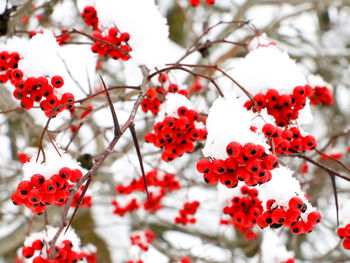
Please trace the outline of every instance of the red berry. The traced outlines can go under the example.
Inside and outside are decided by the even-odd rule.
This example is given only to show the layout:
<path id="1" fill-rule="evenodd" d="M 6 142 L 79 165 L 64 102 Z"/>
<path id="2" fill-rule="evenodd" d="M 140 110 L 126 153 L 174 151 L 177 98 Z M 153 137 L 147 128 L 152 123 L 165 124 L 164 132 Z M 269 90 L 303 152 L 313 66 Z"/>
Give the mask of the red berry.
<path id="1" fill-rule="evenodd" d="M 243 148 L 241 144 L 237 142 L 233 141 L 228 144 L 226 148 L 226 151 L 229 156 L 229 157 L 233 158 L 237 158 L 241 155 Z"/>
<path id="2" fill-rule="evenodd" d="M 32 248 L 35 250 L 40 250 L 44 247 L 44 243 L 39 239 L 35 240 L 32 244 Z"/>
<path id="3" fill-rule="evenodd" d="M 315 211 L 314 211 L 310 213 L 309 214 L 307 218 L 308 222 L 311 222 L 313 224 L 318 224 L 321 220 L 321 214 L 319 212 Z"/>
<path id="4" fill-rule="evenodd" d="M 301 199 L 298 197 L 294 197 L 290 199 L 288 205 L 289 203 L 289 208 L 292 210 L 297 211 L 301 211 L 303 207 L 303 203 L 302 199 Z"/>
<path id="5" fill-rule="evenodd" d="M 57 187 L 55 182 L 51 179 L 46 180 L 42 185 L 42 188 L 44 192 L 44 193 L 48 194 L 52 194 L 56 192 Z"/>
<path id="6" fill-rule="evenodd" d="M 201 159 L 201 160 L 197 162 L 197 166 L 196 167 L 199 173 L 208 173 L 210 170 L 211 166 L 211 162 L 207 159 Z"/>
<path id="7" fill-rule="evenodd" d="M 265 156 L 263 160 L 263 165 L 265 169 L 272 170 L 278 167 L 278 158 L 273 154 L 269 154 Z"/>
<path id="8" fill-rule="evenodd" d="M 247 143 L 243 146 L 243 155 L 248 158 L 252 158 L 256 156 L 258 152 L 257 147 L 257 145 L 253 143 L 249 143 L 251 142 Z"/>
<path id="9" fill-rule="evenodd" d="M 82 172 L 78 169 L 74 169 L 73 171 L 72 169 L 72 173 L 71 176 L 70 181 L 74 183 L 83 176 Z"/>
<path id="10" fill-rule="evenodd" d="M 22 256 L 25 258 L 31 258 L 34 254 L 34 250 L 30 247 L 24 247 L 22 250 Z"/>
<path id="11" fill-rule="evenodd" d="M 60 88 L 64 85 L 64 81 L 62 77 L 57 75 L 56 75 L 51 78 L 51 82 L 52 86 L 56 88 Z"/>

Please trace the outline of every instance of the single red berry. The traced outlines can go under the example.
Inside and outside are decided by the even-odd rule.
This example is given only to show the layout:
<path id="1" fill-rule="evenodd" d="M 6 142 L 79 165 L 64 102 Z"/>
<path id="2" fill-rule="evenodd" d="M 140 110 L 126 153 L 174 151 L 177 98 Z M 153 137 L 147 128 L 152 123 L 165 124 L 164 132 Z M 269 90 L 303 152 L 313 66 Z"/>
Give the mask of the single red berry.
<path id="1" fill-rule="evenodd" d="M 233 158 L 237 158 L 241 155 L 243 148 L 241 144 L 237 142 L 233 141 L 228 144 L 226 148 L 226 151 L 229 156 L 229 157 Z"/>
<path id="2" fill-rule="evenodd" d="M 44 193 L 48 194 L 52 194 L 56 192 L 57 188 L 56 183 L 51 179 L 47 179 L 49 180 L 44 180 L 46 181 L 42 184 L 42 188 L 44 192 Z"/>
<path id="3" fill-rule="evenodd" d="M 30 247 L 24 247 L 22 250 L 22 256 L 25 258 L 31 258 L 34 254 L 34 250 Z"/>
<path id="4" fill-rule="evenodd" d="M 212 166 L 211 162 L 207 159 L 201 159 L 201 160 L 197 162 L 197 166 L 196 167 L 199 173 L 209 173 L 210 170 Z"/>
<path id="5" fill-rule="evenodd" d="M 290 199 L 288 205 L 289 203 L 289 208 L 292 210 L 296 211 L 299 210 L 300 212 L 303 207 L 303 202 L 301 198 L 298 197 L 294 197 Z"/>
<path id="6" fill-rule="evenodd" d="M 82 172 L 78 169 L 73 169 L 72 172 L 71 176 L 70 181 L 74 183 L 83 176 Z"/>
<path id="7" fill-rule="evenodd" d="M 257 148 L 256 144 L 252 143 L 248 142 L 250 143 L 246 143 L 243 147 L 243 155 L 248 158 L 252 158 L 255 157 L 258 151 L 257 152 Z"/>
<path id="8" fill-rule="evenodd" d="M 273 154 L 269 154 L 265 156 L 263 160 L 263 165 L 265 169 L 272 170 L 278 167 L 278 158 Z"/>
<path id="9" fill-rule="evenodd" d="M 64 85 L 64 81 L 62 77 L 58 75 L 56 75 L 51 78 L 51 82 L 52 86 L 56 88 L 60 88 Z"/>

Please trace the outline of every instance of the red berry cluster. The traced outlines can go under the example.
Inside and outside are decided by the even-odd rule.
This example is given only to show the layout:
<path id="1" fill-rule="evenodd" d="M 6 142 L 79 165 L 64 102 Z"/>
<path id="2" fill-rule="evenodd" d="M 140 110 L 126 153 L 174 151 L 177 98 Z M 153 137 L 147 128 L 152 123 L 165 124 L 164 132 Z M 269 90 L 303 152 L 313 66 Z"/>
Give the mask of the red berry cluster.
<path id="1" fill-rule="evenodd" d="M 253 98 L 257 105 L 255 107 L 252 101 L 248 101 L 243 105 L 249 110 L 253 110 L 253 112 L 259 111 L 262 109 L 266 108 L 268 113 L 275 118 L 275 122 L 277 126 L 284 127 L 288 125 L 291 120 L 297 120 L 300 110 L 304 108 L 307 98 L 311 96 L 313 91 L 310 85 L 306 85 L 304 86 L 296 86 L 293 91 L 293 94 L 280 94 L 277 90 L 273 89 L 269 89 L 266 94 L 260 93 L 256 94 Z"/>
<path id="2" fill-rule="evenodd" d="M 338 236 L 343 239 L 344 239 L 342 244 L 343 244 L 344 249 L 350 250 L 350 224 L 348 224 L 344 227 L 340 227 L 337 232 Z"/>
<path id="3" fill-rule="evenodd" d="M 232 188 L 236 187 L 239 181 L 244 181 L 249 186 L 254 186 L 258 184 L 262 184 L 267 182 L 272 178 L 271 170 L 275 169 L 278 165 L 278 160 L 276 156 L 272 154 L 266 154 L 263 146 L 252 143 L 246 143 L 243 147 L 239 142 L 232 141 L 227 145 L 226 150 L 228 157 L 227 159 L 216 159 L 212 161 L 204 158 L 197 163 L 197 169 L 199 173 L 203 173 L 203 177 L 206 183 L 211 184 L 215 184 L 219 181 L 228 188 Z"/>
<path id="4" fill-rule="evenodd" d="M 91 195 L 89 195 L 85 194 L 81 202 L 80 207 L 91 208 L 92 204 Z M 76 207 L 81 196 L 83 189 L 84 191 L 85 186 L 83 185 L 76 193 L 73 198 L 71 205 L 72 207 Z M 61 204 L 62 207 L 65 204 Z"/>
<path id="5" fill-rule="evenodd" d="M 310 104 L 313 105 L 321 104 L 324 105 L 330 105 L 334 103 L 334 99 L 333 95 L 331 91 L 328 87 L 324 86 L 315 86 L 312 94 L 310 97 Z"/>
<path id="6" fill-rule="evenodd" d="M 176 224 L 184 224 L 182 225 L 192 224 L 196 223 L 196 219 L 194 216 L 197 211 L 198 207 L 199 207 L 200 203 L 199 201 L 195 201 L 191 202 L 186 202 L 181 210 L 179 210 L 179 216 L 175 217 L 175 220 L 174 220 Z"/>
<path id="7" fill-rule="evenodd" d="M 145 134 L 145 138 L 146 142 L 154 144 L 155 147 L 163 148 L 162 156 L 162 160 L 168 162 L 182 156 L 186 152 L 193 152 L 194 148 L 194 144 L 197 140 L 202 141 L 206 139 L 207 133 L 206 129 L 197 129 L 195 126 L 195 122 L 198 122 L 199 118 L 197 111 L 180 106 L 177 111 L 179 118 L 169 116 L 165 117 L 163 121 L 156 123 L 154 127 L 154 133 L 149 132 Z"/>
<path id="8" fill-rule="evenodd" d="M 156 236 L 152 231 L 148 230 L 146 230 L 133 234 L 130 238 L 132 246 L 133 245 L 139 246 L 142 251 L 148 251 L 149 247 L 153 240 Z"/>
<path id="9" fill-rule="evenodd" d="M 180 90 L 177 84 L 175 83 L 167 83 L 168 79 L 166 74 L 160 74 L 158 80 L 161 85 L 156 87 L 155 89 L 153 88 L 148 89 L 146 93 L 146 98 L 142 101 L 141 106 L 143 112 L 151 111 L 155 116 L 159 111 L 159 108 L 163 101 L 164 101 L 166 94 L 171 93 L 178 93 L 187 97 L 188 97 L 188 91 L 184 89 Z"/>
<path id="10" fill-rule="evenodd" d="M 90 114 L 93 109 L 93 106 L 89 104 L 80 116 L 79 119 L 80 120 L 84 118 Z M 70 129 L 70 130 L 72 133 L 76 132 L 79 128 L 79 126 L 72 126 Z M 71 110 L 71 115 L 75 114 L 74 113 L 74 110 Z"/>
<path id="11" fill-rule="evenodd" d="M 56 40 L 59 44 L 61 47 L 64 43 L 65 45 L 66 40 L 70 39 L 71 35 L 69 34 L 67 29 L 62 29 L 61 32 L 60 36 L 58 36 L 57 35 Z"/>
<path id="12" fill-rule="evenodd" d="M 201 1 L 202 0 L 190 0 L 189 2 L 191 6 L 196 7 L 200 5 Z M 206 4 L 209 6 L 211 6 L 215 4 L 215 0 L 205 0 Z"/>
<path id="13" fill-rule="evenodd" d="M 224 220 L 219 223 L 224 224 L 233 224 L 235 228 L 238 228 L 243 235 L 244 233 L 245 239 L 255 239 L 258 235 L 251 230 L 256 225 L 258 216 L 262 214 L 263 208 L 260 201 L 258 197 L 258 189 L 250 188 L 246 186 L 242 186 L 240 190 L 243 195 L 240 197 L 236 196 L 231 200 L 231 204 L 224 207 L 223 213 L 230 216 L 232 220 Z"/>
<path id="14" fill-rule="evenodd" d="M 60 99 L 55 94 L 55 89 L 59 89 L 64 85 L 64 81 L 62 77 L 58 75 L 51 77 L 50 84 L 46 76 L 34 77 L 29 77 L 25 79 L 22 71 L 18 69 L 14 69 L 10 71 L 10 78 L 12 85 L 16 88 L 13 92 L 13 96 L 20 101 L 21 108 L 25 110 L 29 110 L 33 107 L 35 102 L 40 104 L 40 108 L 44 111 L 47 117 L 51 116 L 53 108 L 62 105 L 73 102 L 74 98 L 73 94 L 68 92 L 63 94 Z M 57 114 L 65 109 L 70 110 L 74 108 L 74 104 L 70 104 L 65 106 L 60 107 L 57 111 L 55 111 L 53 116 L 56 116 Z"/>
<path id="15" fill-rule="evenodd" d="M 195 78 L 194 82 L 190 85 L 189 90 L 189 92 L 193 93 L 197 93 L 201 92 L 204 88 L 203 84 L 201 82 L 200 78 Z"/>
<path id="16" fill-rule="evenodd" d="M 12 69 L 16 69 L 18 67 L 18 63 L 20 59 L 20 56 L 18 52 L 14 52 L 2 51 L 0 53 L 0 83 L 6 83 L 10 78 L 10 73 Z"/>
<path id="17" fill-rule="evenodd" d="M 56 252 L 54 261 L 48 259 L 48 256 L 43 255 L 50 255 L 51 251 L 51 247 L 47 247 L 47 243 L 45 247 L 44 240 L 38 239 L 32 242 L 31 246 L 22 247 L 21 254 L 24 258 L 29 259 L 33 258 L 32 263 L 48 263 L 53 262 L 58 263 L 77 262 L 80 260 L 85 260 L 89 263 L 96 263 L 96 256 L 89 254 L 85 252 L 79 252 L 74 250 L 72 242 L 68 239 L 63 241 L 60 246 L 55 246 Z M 34 254 L 41 254 L 35 257 Z M 35 253 L 37 251 L 40 253 Z"/>
<path id="18" fill-rule="evenodd" d="M 180 263 L 191 263 L 191 260 L 187 257 L 182 257 Z"/>
<path id="19" fill-rule="evenodd" d="M 285 154 L 306 151 L 310 151 L 316 148 L 317 144 L 314 136 L 310 135 L 302 136 L 300 132 L 299 128 L 295 127 L 287 128 L 283 130 L 279 127 L 274 126 L 273 124 L 268 123 L 263 126 L 262 131 L 264 133 L 265 137 L 269 139 L 269 144 L 270 142 L 271 149 L 274 148 L 276 154 Z"/>
<path id="20" fill-rule="evenodd" d="M 180 189 L 180 184 L 174 175 L 166 173 L 162 175 L 158 174 L 158 170 L 154 169 L 145 175 L 146 183 L 148 187 L 154 186 L 159 188 L 158 194 L 151 192 L 149 194 L 150 200 L 143 200 L 143 206 L 145 210 L 149 210 L 154 212 L 161 208 L 162 208 L 161 201 L 166 194 L 166 193 Z M 116 193 L 121 194 L 128 195 L 136 191 L 145 192 L 145 184 L 143 178 L 138 179 L 140 180 L 134 180 L 128 185 L 118 185 L 116 188 Z M 127 212 L 133 212 L 141 207 L 133 197 L 127 205 L 123 207 L 119 204 L 117 200 L 113 200 L 112 204 L 115 206 L 114 214 L 118 214 L 119 216 L 123 216 Z"/>
<path id="21" fill-rule="evenodd" d="M 129 260 L 125 263 L 145 263 L 141 260 L 136 260 L 138 261 L 131 260 Z"/>
<path id="22" fill-rule="evenodd" d="M 97 53 L 100 57 L 110 56 L 111 58 L 116 60 L 121 59 L 125 61 L 130 59 L 130 56 L 127 54 L 132 50 L 128 44 L 130 37 L 129 33 L 126 32 L 122 33 L 115 27 L 113 27 L 108 30 L 108 34 L 104 36 L 98 31 L 94 32 L 92 36 L 98 39 L 100 39 L 119 47 L 119 49 L 113 47 L 97 40 L 91 47 L 92 52 Z M 120 51 L 123 50 L 124 52 Z"/>
<path id="23" fill-rule="evenodd" d="M 271 199 L 266 202 L 266 206 L 267 210 L 263 212 L 263 214 L 259 216 L 257 220 L 257 224 L 262 228 L 269 226 L 272 228 L 278 228 L 282 226 L 289 227 L 293 234 L 299 234 L 303 233 L 306 234 L 312 231 L 315 225 L 319 223 L 321 219 L 321 214 L 316 211 L 309 213 L 307 217 L 307 221 L 302 221 L 301 214 L 306 212 L 307 206 L 300 197 L 295 196 L 290 199 L 288 203 L 288 209 L 282 206 L 278 206 L 275 200 Z"/>
<path id="24" fill-rule="evenodd" d="M 44 212 L 46 206 L 53 205 L 61 205 L 65 203 L 69 195 L 69 190 L 73 185 L 70 183 L 74 183 L 83 176 L 81 171 L 78 169 L 71 169 L 67 167 L 62 167 L 58 173 L 51 176 L 50 179 L 46 179 L 42 174 L 36 174 L 32 175 L 30 181 L 26 180 L 21 181 L 17 186 L 17 190 L 11 197 L 11 199 L 14 204 L 19 206 L 24 205 L 28 208 L 35 214 L 40 214 Z"/>
<path id="25" fill-rule="evenodd" d="M 128 212 L 130 212 L 130 213 L 139 209 L 140 207 L 140 206 L 137 202 L 136 198 L 132 198 L 127 204 L 123 206 L 119 204 L 117 200 L 115 198 L 112 202 L 112 206 L 113 204 L 115 207 L 113 213 L 118 215 L 122 217 Z"/>
<path id="26" fill-rule="evenodd" d="M 98 18 L 96 9 L 92 6 L 86 6 L 81 14 L 86 24 L 86 25 L 94 27 L 93 28 L 93 30 L 98 30 L 98 26 L 99 20 Z"/>
<path id="27" fill-rule="evenodd" d="M 22 152 L 18 154 L 18 157 L 19 161 L 23 164 L 30 161 L 30 157 L 26 154 Z"/>

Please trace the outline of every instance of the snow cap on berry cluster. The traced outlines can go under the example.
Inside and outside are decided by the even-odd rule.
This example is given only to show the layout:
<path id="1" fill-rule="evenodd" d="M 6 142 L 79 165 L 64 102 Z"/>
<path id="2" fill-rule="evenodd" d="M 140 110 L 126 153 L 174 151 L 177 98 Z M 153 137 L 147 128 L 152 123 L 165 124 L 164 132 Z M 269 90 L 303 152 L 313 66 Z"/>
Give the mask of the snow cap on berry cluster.
<path id="1" fill-rule="evenodd" d="M 302 200 L 307 206 L 306 212 L 301 214 L 303 221 L 307 221 L 307 215 L 311 212 L 316 210 L 309 202 L 302 191 L 300 187 L 299 181 L 292 176 L 293 172 L 288 168 L 281 165 L 272 171 L 272 178 L 269 182 L 265 184 L 260 186 L 259 191 L 259 197 L 263 202 L 264 209 L 266 210 L 266 202 L 271 199 L 275 200 L 277 205 L 284 207 L 285 210 L 288 210 L 289 206 L 288 204 L 290 199 L 296 196 L 302 199 Z"/>
<path id="2" fill-rule="evenodd" d="M 24 75 L 27 77 L 33 77 L 48 76 L 49 78 L 55 75 L 60 75 L 64 80 L 65 84 L 59 89 L 55 90 L 55 94 L 59 96 L 66 92 L 73 93 L 76 99 L 82 95 L 84 95 L 80 89 L 82 87 L 88 87 L 88 83 L 94 81 L 96 60 L 90 50 L 88 46 L 84 47 L 80 46 L 69 45 L 61 47 L 51 31 L 44 31 L 43 33 L 39 33 L 34 36 L 27 42 L 22 42 L 22 47 L 16 51 L 20 52 L 21 59 L 18 64 L 18 68 L 23 71 Z M 72 76 L 81 85 L 78 87 Z M 69 65 L 69 74 L 65 64 Z M 83 64 L 88 66 L 81 67 Z"/>
<path id="3" fill-rule="evenodd" d="M 81 13 L 88 3 L 96 8 L 99 19 L 100 28 L 109 28 L 115 26 L 122 32 L 126 32 L 130 34 L 130 38 L 129 43 L 132 49 L 131 55 L 133 60 L 140 65 L 144 64 L 151 67 L 163 64 L 170 61 L 165 61 L 170 55 L 167 48 L 170 42 L 168 38 L 169 33 L 166 19 L 160 14 L 153 0 L 112 0 L 99 0 L 91 1 L 81 0 L 77 2 Z"/>
<path id="4" fill-rule="evenodd" d="M 38 239 L 42 240 L 48 244 L 52 240 L 58 230 L 59 229 L 51 226 L 47 226 L 47 234 L 45 230 L 44 230 L 40 232 L 36 232 L 29 235 L 24 242 L 25 247 L 26 246 L 31 246 L 34 241 Z M 60 246 L 64 240 L 70 240 L 72 243 L 75 251 L 80 252 L 80 249 L 81 243 L 80 239 L 71 226 L 64 235 L 60 235 L 56 243 L 57 246 Z"/>
<path id="5" fill-rule="evenodd" d="M 73 169 L 79 169 L 84 173 L 85 169 L 83 169 L 77 161 L 71 157 L 68 153 L 64 152 L 58 148 L 57 148 L 60 153 L 61 157 L 58 154 L 54 147 L 49 147 L 51 148 L 45 149 L 45 161 L 46 162 L 42 163 L 43 159 L 42 153 L 37 163 L 36 160 L 36 155 L 33 156 L 30 161 L 24 164 L 22 170 L 23 168 L 23 180 L 31 180 L 32 175 L 39 174 L 43 175 L 46 179 L 50 179 L 51 176 L 58 173 L 61 168 L 66 167 Z"/>
<path id="6" fill-rule="evenodd" d="M 257 48 L 250 52 L 232 71 L 232 76 L 235 80 L 252 94 L 254 95 L 261 92 L 265 93 L 270 89 L 276 89 L 281 94 L 293 94 L 293 89 L 297 86 L 307 84 L 306 80 L 302 73 L 299 71 L 295 61 L 289 58 L 287 52 L 282 51 L 274 45 L 269 45 L 271 46 Z"/>
<path id="7" fill-rule="evenodd" d="M 307 78 L 309 85 L 310 85 L 314 88 L 315 86 L 326 87 L 332 91 L 333 91 L 333 86 L 329 83 L 328 83 L 319 75 L 312 75 L 312 74 L 307 77 Z"/>
<path id="8" fill-rule="evenodd" d="M 180 94 L 176 93 L 168 93 L 165 98 L 165 100 L 160 107 L 160 110 L 156 119 L 156 122 L 163 121 L 163 119 L 167 116 L 171 116 L 176 118 L 180 118 L 177 112 L 178 108 L 182 106 L 186 107 L 188 109 L 193 109 L 193 106 L 191 102 L 184 96 Z"/>
<path id="9" fill-rule="evenodd" d="M 293 252 L 287 250 L 284 244 L 277 234 L 273 230 L 267 229 L 263 232 L 263 238 L 261 246 L 262 256 L 262 262 L 265 263 L 278 263 L 285 262 L 289 259 L 294 257 Z"/>
<path id="10" fill-rule="evenodd" d="M 218 98 L 213 104 L 209 111 L 209 112 L 206 124 L 208 133 L 207 140 L 203 151 L 204 157 L 212 157 L 218 159 L 227 159 L 226 147 L 230 142 L 235 141 L 243 145 L 244 144 L 250 142 L 264 146 L 267 151 L 268 147 L 262 134 L 255 133 L 250 130 L 251 122 L 255 117 L 254 113 L 245 110 L 239 100 L 233 97 L 227 97 L 223 98 Z"/>

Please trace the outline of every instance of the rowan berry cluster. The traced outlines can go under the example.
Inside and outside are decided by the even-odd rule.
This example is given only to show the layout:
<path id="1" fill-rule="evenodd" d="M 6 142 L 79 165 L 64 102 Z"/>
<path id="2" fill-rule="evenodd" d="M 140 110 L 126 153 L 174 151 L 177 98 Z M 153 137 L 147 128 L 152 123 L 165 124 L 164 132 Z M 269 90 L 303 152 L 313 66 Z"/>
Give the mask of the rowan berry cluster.
<path id="1" fill-rule="evenodd" d="M 256 94 L 253 99 L 256 103 L 256 107 L 252 101 L 248 101 L 243 105 L 249 110 L 253 110 L 253 112 L 261 111 L 259 110 L 266 108 L 268 113 L 275 118 L 275 122 L 277 126 L 284 127 L 288 125 L 291 120 L 296 120 L 299 115 L 299 111 L 304 108 L 308 97 L 312 96 L 312 88 L 309 84 L 304 86 L 296 86 L 293 91 L 293 94 L 280 94 L 277 90 L 273 89 L 269 89 L 266 94 L 260 93 Z"/>
<path id="2" fill-rule="evenodd" d="M 11 70 L 15 69 L 18 67 L 18 63 L 20 59 L 20 56 L 18 52 L 9 52 L 5 50 L 0 52 L 0 83 L 6 83 L 10 78 L 10 76 Z"/>
<path id="3" fill-rule="evenodd" d="M 340 227 L 337 232 L 338 236 L 343 239 L 342 246 L 343 244 L 344 249 L 350 250 L 350 224 L 348 224 L 344 227 Z"/>
<path id="4" fill-rule="evenodd" d="M 272 154 L 266 154 L 264 146 L 251 143 L 247 143 L 243 146 L 234 140 L 227 145 L 226 150 L 228 157 L 227 159 L 216 159 L 212 161 L 204 158 L 197 163 L 197 169 L 199 173 L 203 173 L 204 181 L 209 184 L 215 184 L 219 181 L 228 188 L 232 188 L 236 187 L 239 181 L 244 181 L 249 186 L 259 185 L 268 182 L 272 177 L 271 170 L 275 169 L 278 165 L 278 160 L 276 156 Z"/>
<path id="5" fill-rule="evenodd" d="M 185 202 L 182 209 L 179 210 L 179 216 L 175 217 L 175 218 L 174 222 L 177 224 L 187 225 L 188 224 L 192 224 L 196 223 L 196 219 L 194 216 L 197 211 L 198 207 L 199 207 L 200 203 L 199 201 L 195 201 L 191 202 Z"/>
<path id="6" fill-rule="evenodd" d="M 204 88 L 203 84 L 201 82 L 200 78 L 195 78 L 195 79 L 192 84 L 191 84 L 189 88 L 189 92 L 193 93 L 197 93 L 201 92 Z"/>
<path id="7" fill-rule="evenodd" d="M 155 115 L 159 112 L 159 108 L 163 101 L 164 101 L 166 94 L 171 93 L 178 93 L 187 97 L 188 97 L 188 92 L 185 88 L 180 90 L 177 84 L 168 82 L 168 77 L 164 74 L 160 74 L 158 80 L 161 86 L 157 86 L 155 89 L 153 88 L 148 89 L 146 93 L 146 98 L 142 101 L 141 105 L 142 111 L 146 112 L 150 111 Z"/>
<path id="8" fill-rule="evenodd" d="M 62 29 L 61 32 L 60 36 L 58 36 L 57 35 L 56 40 L 59 44 L 61 46 L 66 43 L 66 40 L 70 39 L 71 35 L 69 34 L 67 29 Z"/>
<path id="9" fill-rule="evenodd" d="M 106 44 L 100 41 L 96 41 L 91 48 L 92 52 L 97 53 L 102 57 L 110 56 L 111 58 L 116 60 L 121 59 L 125 61 L 130 59 L 130 56 L 127 54 L 132 50 L 128 44 L 130 37 L 129 33 L 125 32 L 121 33 L 117 27 L 113 27 L 108 30 L 108 34 L 104 35 L 99 31 L 95 31 L 92 36 L 98 39 L 103 40 L 113 45 L 119 47 L 117 48 Z"/>
<path id="10" fill-rule="evenodd" d="M 64 81 L 62 77 L 58 75 L 52 76 L 49 83 L 48 78 L 44 76 L 36 77 L 30 77 L 24 78 L 24 73 L 19 69 L 11 67 L 7 69 L 6 74 L 1 76 L 7 76 L 1 80 L 5 84 L 9 79 L 15 88 L 13 92 L 13 97 L 20 101 L 21 107 L 25 110 L 29 110 L 33 107 L 35 102 L 40 104 L 40 108 L 44 111 L 46 116 L 50 116 L 53 108 L 65 104 L 70 103 L 74 101 L 74 97 L 72 93 L 64 93 L 60 98 L 55 94 L 55 90 L 60 88 L 64 85 Z M 20 58 L 18 52 L 14 52 L 4 61 L 16 61 L 16 66 Z M 74 108 L 73 103 L 59 108 L 54 113 L 53 117 L 65 109 L 70 110 Z"/>
<path id="11" fill-rule="evenodd" d="M 267 139 L 268 137 L 271 148 L 271 151 L 273 147 L 276 154 L 285 154 L 306 151 L 310 151 L 315 149 L 317 145 L 315 138 L 311 135 L 302 136 L 300 131 L 298 127 L 285 128 L 284 130 L 269 123 L 267 123 L 263 126 L 262 131 Z"/>
<path id="12" fill-rule="evenodd" d="M 77 262 L 81 260 L 90 263 L 96 263 L 97 261 L 95 253 L 80 252 L 80 248 L 74 248 L 73 243 L 68 239 L 64 240 L 60 245 L 55 245 L 56 252 L 55 259 L 53 260 L 48 259 L 51 252 L 51 248 L 44 240 L 40 239 L 35 239 L 31 245 L 23 247 L 21 250 L 21 256 L 26 259 L 32 259 L 32 263 L 48 263 L 53 262 L 58 263 Z M 18 262 L 22 262 L 20 258 L 17 258 Z"/>
<path id="13" fill-rule="evenodd" d="M 86 24 L 86 25 L 94 27 L 93 28 L 93 30 L 98 30 L 98 25 L 99 21 L 96 9 L 92 6 L 86 6 L 81 14 Z"/>
<path id="14" fill-rule="evenodd" d="M 23 164 L 30 161 L 30 157 L 25 153 L 22 152 L 18 154 L 18 158 L 21 163 Z"/>
<path id="15" fill-rule="evenodd" d="M 130 213 L 135 211 L 139 209 L 140 207 L 140 206 L 137 202 L 136 198 L 132 198 L 128 203 L 123 206 L 119 203 L 117 199 L 115 199 L 112 201 L 112 205 L 115 207 L 113 213 L 118 215 L 122 217 L 127 213 L 129 212 Z"/>
<path id="16" fill-rule="evenodd" d="M 226 225 L 233 224 L 236 229 L 237 227 L 247 240 L 255 239 L 258 235 L 252 231 L 253 227 L 256 225 L 258 216 L 263 212 L 263 208 L 261 202 L 258 197 L 258 189 L 250 188 L 246 186 L 242 186 L 240 190 L 242 195 L 232 198 L 231 203 L 223 208 L 223 213 L 230 216 L 232 218 L 229 220 L 222 219 L 219 223 Z"/>
<path id="17" fill-rule="evenodd" d="M 91 208 L 92 204 L 91 195 L 87 195 L 85 194 L 81 201 L 80 207 Z M 75 194 L 72 201 L 71 205 L 72 207 L 76 207 L 78 203 L 82 193 L 85 187 L 84 184 Z M 61 204 L 62 207 L 65 204 Z"/>
<path id="18" fill-rule="evenodd" d="M 136 260 L 138 261 L 131 260 L 129 260 L 125 263 L 145 263 L 141 260 Z"/>
<path id="19" fill-rule="evenodd" d="M 257 220 L 257 224 L 262 228 L 269 226 L 272 228 L 278 228 L 284 226 L 289 228 L 293 234 L 306 234 L 312 231 L 315 225 L 321 221 L 321 214 L 316 211 L 310 212 L 306 217 L 305 213 L 307 209 L 307 206 L 300 197 L 294 196 L 288 202 L 288 208 L 278 205 L 275 200 L 271 199 L 266 202 L 266 208 L 267 210 L 263 212 L 263 214 L 259 216 Z"/>
<path id="20" fill-rule="evenodd" d="M 190 2 L 189 2 L 191 6 L 196 7 L 200 5 L 201 1 L 202 0 L 190 0 Z M 211 6 L 215 4 L 215 0 L 205 0 L 206 4 L 209 6 Z"/>
<path id="21" fill-rule="evenodd" d="M 24 205 L 28 208 L 35 214 L 39 214 L 43 213 L 47 206 L 52 205 L 61 205 L 65 203 L 69 195 L 69 190 L 77 180 L 83 176 L 82 172 L 78 169 L 71 169 L 67 167 L 63 167 L 55 174 L 48 178 L 41 174 L 35 174 L 31 176 L 30 181 L 26 180 L 21 181 L 18 185 L 15 193 L 11 197 L 11 199 L 14 204 L 19 206 Z M 87 204 L 89 202 L 86 200 Z"/>
<path id="22" fill-rule="evenodd" d="M 124 214 L 128 212 L 132 212 L 140 208 L 141 204 L 145 210 L 149 210 L 154 212 L 162 208 L 162 206 L 160 203 L 164 196 L 169 192 L 174 191 L 180 189 L 180 184 L 173 174 L 167 174 L 169 173 L 161 174 L 157 171 L 159 170 L 154 169 L 145 175 L 147 185 L 149 189 L 149 200 L 144 200 L 139 204 L 135 198 L 130 199 L 128 203 L 123 206 L 119 203 L 117 199 L 113 199 L 112 203 L 115 207 L 114 214 L 118 214 L 120 216 L 124 216 Z M 125 186 L 123 185 L 116 185 L 116 193 L 119 194 L 128 195 L 134 192 L 145 192 L 145 183 L 142 177 L 138 180 L 134 180 L 129 184 Z M 153 188 L 156 191 L 152 191 Z"/>
<path id="23" fill-rule="evenodd" d="M 334 99 L 333 95 L 331 91 L 328 87 L 324 86 L 316 86 L 313 88 L 313 92 L 311 96 L 310 97 L 310 104 L 313 105 L 321 104 L 324 105 L 330 105 L 334 103 Z"/>
<path id="24" fill-rule="evenodd" d="M 93 109 L 93 106 L 89 104 L 80 116 L 79 119 L 80 120 L 84 118 L 90 114 Z M 76 132 L 79 128 L 79 126 L 72 126 L 70 129 L 70 130 L 72 133 Z M 74 112 L 74 111 L 73 109 L 71 112 L 72 116 Z"/>
<path id="25" fill-rule="evenodd" d="M 199 118 L 197 111 L 182 106 L 177 109 L 178 118 L 170 116 L 165 117 L 163 121 L 157 122 L 154 127 L 154 133 L 149 132 L 145 134 L 145 138 L 146 142 L 151 143 L 155 146 L 163 149 L 161 159 L 168 162 L 182 156 L 186 152 L 193 152 L 194 148 L 194 144 L 197 140 L 201 141 L 205 140 L 207 135 L 207 131 L 203 128 L 196 128 L 196 123 L 198 122 Z"/>
<path id="26" fill-rule="evenodd" d="M 148 251 L 149 247 L 153 240 L 156 236 L 152 231 L 148 230 L 143 230 L 145 231 L 139 231 L 130 236 L 131 244 L 134 245 L 138 246 L 141 250 L 145 252 Z"/>
<path id="27" fill-rule="evenodd" d="M 191 263 L 191 260 L 187 257 L 182 257 L 180 263 Z"/>

